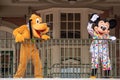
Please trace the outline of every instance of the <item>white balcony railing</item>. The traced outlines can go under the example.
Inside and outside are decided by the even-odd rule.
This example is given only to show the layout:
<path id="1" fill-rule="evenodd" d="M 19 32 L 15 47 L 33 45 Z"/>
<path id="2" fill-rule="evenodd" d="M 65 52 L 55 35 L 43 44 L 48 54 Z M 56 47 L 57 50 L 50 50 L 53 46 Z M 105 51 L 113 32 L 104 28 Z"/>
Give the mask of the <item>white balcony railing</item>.
<path id="1" fill-rule="evenodd" d="M 43 74 L 45 78 L 52 78 L 56 77 L 61 78 L 88 78 L 90 77 L 91 69 L 91 55 L 89 50 L 90 46 L 92 40 L 88 39 L 50 39 L 52 40 L 45 41 L 39 40 L 35 40 L 34 44 L 36 45 L 39 51 L 40 57 L 42 62 L 43 70 Z M 0 42 L 0 77 L 3 78 L 12 78 L 14 74 L 15 74 L 19 64 L 20 48 L 20 44 L 22 43 L 15 43 L 14 39 L 6 39 L 8 40 L 1 39 Z M 109 54 L 112 66 L 112 69 L 110 73 L 110 76 L 115 78 L 120 77 L 120 40 L 118 39 L 112 43 L 109 39 L 108 41 L 109 45 Z M 26 71 L 24 77 L 30 78 L 34 77 L 34 68 L 32 64 L 32 61 L 30 60 L 27 65 Z M 100 61 L 98 70 L 97 75 L 98 78 L 104 77 L 104 75 L 102 69 L 101 63 Z"/>

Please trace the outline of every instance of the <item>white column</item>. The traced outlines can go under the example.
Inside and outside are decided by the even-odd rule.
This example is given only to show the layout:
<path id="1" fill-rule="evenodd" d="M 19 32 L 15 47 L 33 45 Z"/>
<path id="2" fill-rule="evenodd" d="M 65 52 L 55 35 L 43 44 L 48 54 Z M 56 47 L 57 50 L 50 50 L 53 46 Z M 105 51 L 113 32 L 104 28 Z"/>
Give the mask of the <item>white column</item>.
<path id="1" fill-rule="evenodd" d="M 53 39 L 59 39 L 60 37 L 60 12 L 56 9 L 54 9 L 53 12 Z"/>
<path id="2" fill-rule="evenodd" d="M 88 21 L 88 15 L 87 11 L 84 10 L 81 14 L 81 38 L 83 39 L 87 39 L 88 37 L 87 25 Z"/>
<path id="3" fill-rule="evenodd" d="M 58 77 L 59 75 L 56 76 L 57 73 L 60 73 L 60 65 L 59 65 L 61 60 L 61 55 L 60 54 L 61 52 L 60 52 L 60 47 L 56 45 L 56 46 L 52 46 L 52 56 L 51 56 L 51 60 L 53 61 L 51 62 L 52 64 L 51 64 L 53 67 L 52 67 L 51 73 L 56 73 L 56 74 L 53 74 L 53 77 Z M 54 66 L 53 66 L 54 65 Z"/>

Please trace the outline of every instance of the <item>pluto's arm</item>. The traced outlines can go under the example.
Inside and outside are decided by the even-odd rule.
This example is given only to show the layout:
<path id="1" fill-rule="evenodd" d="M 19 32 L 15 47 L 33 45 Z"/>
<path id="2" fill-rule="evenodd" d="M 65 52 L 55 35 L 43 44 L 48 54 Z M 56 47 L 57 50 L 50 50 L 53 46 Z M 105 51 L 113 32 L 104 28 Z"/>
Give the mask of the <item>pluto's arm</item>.
<path id="1" fill-rule="evenodd" d="M 26 29 L 26 25 L 23 25 L 19 27 L 14 30 L 13 29 L 13 34 L 15 38 L 16 43 L 17 42 L 21 42 L 24 41 L 24 37 L 22 35 L 25 29 Z"/>
<path id="2" fill-rule="evenodd" d="M 45 34 L 40 37 L 44 40 L 46 40 L 50 39 L 50 36 L 49 36 Z"/>
<path id="3" fill-rule="evenodd" d="M 43 40 L 47 40 L 50 39 L 50 36 L 49 36 L 45 33 L 49 32 L 49 26 L 43 33 L 41 36 L 41 37 Z"/>

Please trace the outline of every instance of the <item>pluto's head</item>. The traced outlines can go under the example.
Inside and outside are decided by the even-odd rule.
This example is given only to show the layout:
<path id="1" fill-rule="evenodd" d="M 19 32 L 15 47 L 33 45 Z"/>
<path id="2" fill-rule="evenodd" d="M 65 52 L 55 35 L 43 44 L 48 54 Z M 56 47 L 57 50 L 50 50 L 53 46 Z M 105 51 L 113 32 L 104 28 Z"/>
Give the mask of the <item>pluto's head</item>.
<path id="1" fill-rule="evenodd" d="M 32 14 L 29 21 L 30 32 L 31 38 L 32 36 L 37 38 L 41 38 L 41 34 L 42 35 L 48 32 L 49 30 L 49 29 L 46 23 L 42 23 L 42 18 L 39 16 L 35 14 Z"/>

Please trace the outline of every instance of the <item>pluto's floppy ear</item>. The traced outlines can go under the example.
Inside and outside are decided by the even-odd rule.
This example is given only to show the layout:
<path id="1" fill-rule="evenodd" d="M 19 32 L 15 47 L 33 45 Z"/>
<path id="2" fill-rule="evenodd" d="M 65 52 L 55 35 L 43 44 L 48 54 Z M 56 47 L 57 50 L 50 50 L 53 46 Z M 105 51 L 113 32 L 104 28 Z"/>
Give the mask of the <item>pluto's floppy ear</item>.
<path id="1" fill-rule="evenodd" d="M 30 35 L 30 39 L 32 39 L 33 35 L 31 23 L 32 19 L 29 20 L 29 25 Z"/>
<path id="2" fill-rule="evenodd" d="M 112 29 L 117 25 L 117 21 L 115 19 L 111 19 L 110 21 L 109 19 L 110 29 Z"/>

